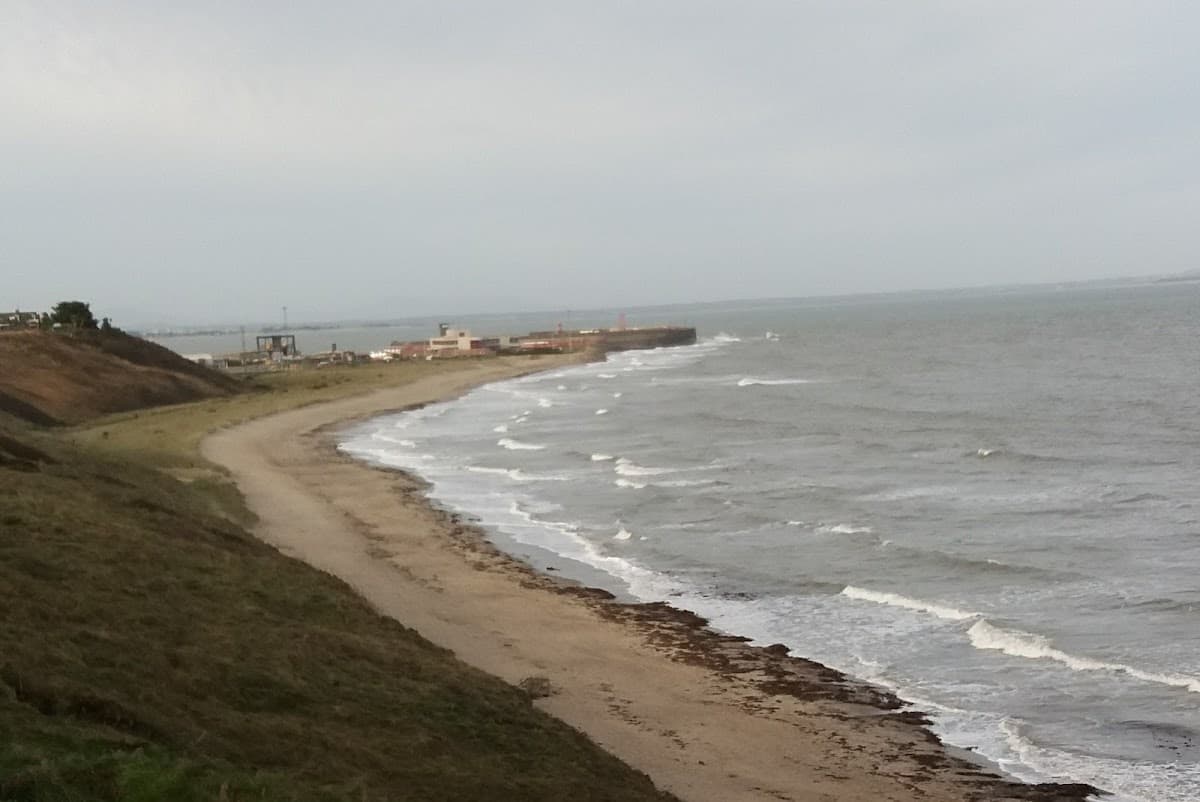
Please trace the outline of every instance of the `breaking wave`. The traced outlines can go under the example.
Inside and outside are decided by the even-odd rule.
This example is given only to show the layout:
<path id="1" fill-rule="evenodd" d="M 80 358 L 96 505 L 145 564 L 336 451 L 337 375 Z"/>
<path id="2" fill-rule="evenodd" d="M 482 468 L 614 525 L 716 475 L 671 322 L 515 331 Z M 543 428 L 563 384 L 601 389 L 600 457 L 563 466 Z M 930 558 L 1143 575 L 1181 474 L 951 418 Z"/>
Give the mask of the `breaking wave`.
<path id="1" fill-rule="evenodd" d="M 657 468 L 640 466 L 626 458 L 621 458 L 616 461 L 615 472 L 623 476 L 651 476 L 660 475 L 678 472 L 681 469 L 675 468 Z"/>
<path id="2" fill-rule="evenodd" d="M 545 445 L 540 445 L 524 443 L 511 438 L 503 438 L 497 441 L 497 445 L 509 450 L 518 450 L 539 451 L 544 449 Z"/>
<path id="3" fill-rule="evenodd" d="M 814 531 L 819 534 L 865 534 L 872 533 L 873 529 L 868 526 L 857 526 L 839 523 L 834 525 L 827 525 L 823 524 L 816 527 Z M 788 524 L 793 524 L 789 520 Z"/>
<path id="4" fill-rule="evenodd" d="M 502 475 L 514 481 L 525 482 L 567 481 L 571 478 L 565 475 L 545 474 L 531 474 L 518 469 L 495 468 L 489 467 L 469 465 L 466 470 L 473 473 L 477 473 L 497 475 Z"/>
<path id="5" fill-rule="evenodd" d="M 967 631 L 972 647 L 983 650 L 996 650 L 1015 657 L 1030 659 L 1048 659 L 1062 664 L 1076 671 L 1101 671 L 1127 675 L 1145 681 L 1185 689 L 1190 692 L 1200 693 L 1200 677 L 1144 671 L 1124 664 L 1108 662 L 1069 654 L 1054 647 L 1049 639 L 1043 636 L 1017 630 L 1008 630 L 994 625 L 985 620 L 979 620 Z"/>
<path id="6" fill-rule="evenodd" d="M 737 383 L 737 387 L 758 386 L 774 386 L 797 385 L 813 383 L 813 380 L 796 378 L 784 379 L 765 379 L 746 377 L 740 379 Z"/>
<path id="7" fill-rule="evenodd" d="M 952 607 L 910 598 L 896 594 L 868 590 L 848 585 L 841 591 L 842 595 L 854 599 L 931 614 L 941 619 L 958 621 L 976 618 L 978 614 L 957 609 Z"/>

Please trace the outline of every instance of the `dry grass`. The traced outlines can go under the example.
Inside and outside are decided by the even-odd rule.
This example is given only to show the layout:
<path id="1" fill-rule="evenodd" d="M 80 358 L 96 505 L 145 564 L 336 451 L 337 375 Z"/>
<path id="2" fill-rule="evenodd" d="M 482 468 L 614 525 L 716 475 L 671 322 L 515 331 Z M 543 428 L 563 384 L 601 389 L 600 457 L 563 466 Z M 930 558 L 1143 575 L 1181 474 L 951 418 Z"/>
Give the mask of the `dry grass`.
<path id="1" fill-rule="evenodd" d="M 408 380 L 431 370 L 456 370 L 454 363 L 313 371 L 271 377 L 245 395 L 105 419 L 97 425 L 55 436 L 0 422 L 9 432 L 0 452 L 0 648 L 0 802 L 147 800 L 665 800 L 644 777 L 593 745 L 587 738 L 531 706 L 528 694 L 473 669 L 394 621 L 380 616 L 339 580 L 283 556 L 253 538 L 229 513 L 240 507 L 236 493 L 225 498 L 195 449 L 206 431 L 262 414 Z M 172 473 L 199 471 L 198 481 L 179 481 Z"/>

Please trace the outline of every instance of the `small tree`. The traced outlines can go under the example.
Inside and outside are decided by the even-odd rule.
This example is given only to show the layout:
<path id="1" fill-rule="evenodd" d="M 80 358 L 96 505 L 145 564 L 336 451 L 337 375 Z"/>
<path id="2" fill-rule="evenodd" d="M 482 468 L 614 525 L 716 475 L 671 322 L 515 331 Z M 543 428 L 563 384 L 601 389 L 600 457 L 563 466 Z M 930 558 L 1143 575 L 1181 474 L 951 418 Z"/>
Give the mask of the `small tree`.
<path id="1" fill-rule="evenodd" d="M 50 319 L 52 325 L 56 324 L 64 328 L 79 330 L 84 329 L 98 329 L 98 323 L 90 309 L 90 304 L 79 301 L 64 301 L 55 305 L 52 309 Z"/>

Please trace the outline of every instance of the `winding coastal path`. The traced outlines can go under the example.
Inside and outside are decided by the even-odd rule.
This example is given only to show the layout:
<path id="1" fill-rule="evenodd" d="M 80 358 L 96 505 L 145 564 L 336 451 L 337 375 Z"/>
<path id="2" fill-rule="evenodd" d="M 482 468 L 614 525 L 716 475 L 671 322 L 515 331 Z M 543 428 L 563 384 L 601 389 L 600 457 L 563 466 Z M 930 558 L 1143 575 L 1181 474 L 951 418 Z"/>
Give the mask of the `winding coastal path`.
<path id="1" fill-rule="evenodd" d="M 732 802 L 736 800 L 875 802 L 961 802 L 965 800 L 1082 800 L 1079 789 L 1022 786 L 1003 781 L 951 755 L 911 717 L 889 711 L 886 697 L 814 664 L 786 657 L 781 649 L 756 649 L 707 631 L 694 618 L 661 605 L 628 605 L 536 573 L 492 548 L 480 533 L 426 503 L 419 482 L 401 473 L 370 468 L 337 454 L 330 426 L 353 419 L 453 397 L 479 384 L 564 364 L 553 357 L 538 361 L 496 360 L 363 395 L 288 411 L 217 432 L 202 443 L 204 457 L 228 469 L 260 520 L 254 533 L 281 551 L 345 580 L 377 608 L 474 666 L 515 683 L 531 675 L 549 678 L 554 694 L 535 702 L 651 777 L 657 785 L 691 802 Z"/>

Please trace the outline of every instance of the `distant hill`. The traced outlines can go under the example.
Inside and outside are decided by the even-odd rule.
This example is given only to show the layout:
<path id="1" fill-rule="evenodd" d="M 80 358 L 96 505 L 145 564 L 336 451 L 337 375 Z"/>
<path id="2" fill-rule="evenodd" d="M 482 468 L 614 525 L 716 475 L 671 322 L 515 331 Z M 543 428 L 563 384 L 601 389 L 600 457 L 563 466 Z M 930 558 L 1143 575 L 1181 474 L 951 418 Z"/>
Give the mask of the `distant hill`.
<path id="1" fill-rule="evenodd" d="M 118 332 L 86 331 L 71 335 L 59 332 L 23 331 L 0 333 L 0 412 L 37 424 L 72 424 L 106 414 L 227 395 L 238 391 L 239 384 L 234 379 L 195 364 L 157 344 Z"/>
<path id="2" fill-rule="evenodd" d="M 1189 282 L 1200 281 L 1200 270 L 1196 270 L 1178 274 L 1167 276 L 1157 279 L 1157 283 Z"/>

